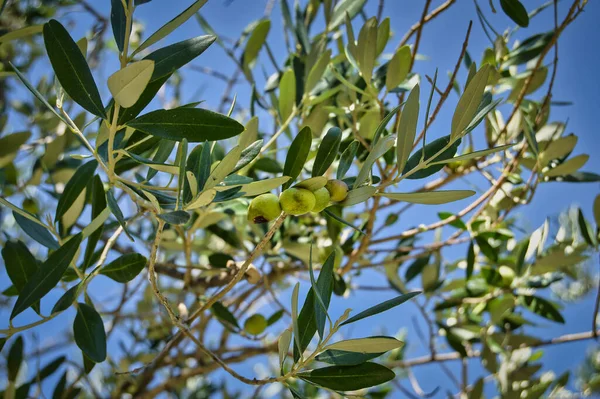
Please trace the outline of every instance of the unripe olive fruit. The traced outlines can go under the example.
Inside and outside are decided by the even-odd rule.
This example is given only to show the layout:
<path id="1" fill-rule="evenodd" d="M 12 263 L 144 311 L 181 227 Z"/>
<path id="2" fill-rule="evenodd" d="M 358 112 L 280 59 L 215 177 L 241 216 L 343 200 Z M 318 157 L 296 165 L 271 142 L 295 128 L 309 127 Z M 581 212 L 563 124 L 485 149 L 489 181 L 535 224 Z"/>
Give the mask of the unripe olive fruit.
<path id="1" fill-rule="evenodd" d="M 268 194 L 263 194 L 256 197 L 251 201 L 248 211 L 248 220 L 258 224 L 259 223 L 266 223 L 275 219 L 280 215 L 281 211 L 279 200 L 275 194 L 267 193 Z"/>
<path id="2" fill-rule="evenodd" d="M 336 179 L 332 179 L 327 182 L 325 187 L 330 195 L 331 201 L 338 202 L 343 201 L 347 196 L 348 191 L 348 187 L 346 183 L 341 180 Z"/>
<path id="3" fill-rule="evenodd" d="M 328 190 L 324 187 L 321 188 L 313 192 L 314 197 L 315 195 L 316 202 L 314 207 L 311 211 L 317 213 L 322 211 L 329 205 L 330 201 L 330 195 Z"/>
<path id="4" fill-rule="evenodd" d="M 510 287 L 515 277 L 515 273 L 513 269 L 507 266 L 503 266 L 498 267 L 498 271 L 502 278 L 502 282 L 501 283 L 503 287 Z"/>
<path id="5" fill-rule="evenodd" d="M 267 320 L 263 315 L 259 314 L 255 314 L 246 319 L 244 325 L 244 330 L 248 333 L 252 335 L 258 335 L 262 333 L 266 329 L 267 325 Z"/>
<path id="6" fill-rule="evenodd" d="M 315 195 L 310 190 L 299 188 L 289 188 L 281 193 L 279 200 L 282 210 L 291 215 L 301 215 L 311 211 L 315 207 L 316 201 Z"/>

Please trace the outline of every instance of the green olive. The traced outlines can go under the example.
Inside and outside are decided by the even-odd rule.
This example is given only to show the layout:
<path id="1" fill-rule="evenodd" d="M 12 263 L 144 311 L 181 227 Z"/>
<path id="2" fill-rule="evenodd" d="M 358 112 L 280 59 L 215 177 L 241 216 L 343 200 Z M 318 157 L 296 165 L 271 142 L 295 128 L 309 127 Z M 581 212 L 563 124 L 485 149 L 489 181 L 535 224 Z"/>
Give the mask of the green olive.
<path id="1" fill-rule="evenodd" d="M 347 197 L 348 191 L 348 187 L 346 183 L 341 180 L 336 179 L 332 179 L 327 182 L 325 187 L 328 191 L 331 197 L 331 201 L 338 202 L 343 201 Z"/>
<path id="2" fill-rule="evenodd" d="M 501 283 L 503 287 L 509 288 L 511 285 L 515 277 L 515 272 L 512 268 L 503 265 L 498 268 L 498 271 L 502 278 L 502 282 Z"/>
<path id="3" fill-rule="evenodd" d="M 281 193 L 279 200 L 282 210 L 291 215 L 301 215 L 311 211 L 315 207 L 316 201 L 315 195 L 310 190 L 299 188 L 289 188 Z"/>
<path id="4" fill-rule="evenodd" d="M 329 205 L 330 201 L 330 195 L 328 190 L 324 187 L 321 188 L 313 192 L 314 196 L 315 196 L 316 202 L 314 207 L 311 211 L 317 213 L 322 211 Z"/>
<path id="5" fill-rule="evenodd" d="M 279 200 L 275 194 L 267 193 L 268 194 L 263 194 L 256 197 L 251 201 L 248 211 L 248 220 L 252 221 L 257 224 L 260 223 L 266 223 L 273 220 L 279 216 L 281 212 L 281 208 L 279 202 Z"/>
<path id="6" fill-rule="evenodd" d="M 267 320 L 263 315 L 259 314 L 255 314 L 246 319 L 244 325 L 244 330 L 248 333 L 252 335 L 258 335 L 262 333 L 266 329 L 267 325 Z"/>

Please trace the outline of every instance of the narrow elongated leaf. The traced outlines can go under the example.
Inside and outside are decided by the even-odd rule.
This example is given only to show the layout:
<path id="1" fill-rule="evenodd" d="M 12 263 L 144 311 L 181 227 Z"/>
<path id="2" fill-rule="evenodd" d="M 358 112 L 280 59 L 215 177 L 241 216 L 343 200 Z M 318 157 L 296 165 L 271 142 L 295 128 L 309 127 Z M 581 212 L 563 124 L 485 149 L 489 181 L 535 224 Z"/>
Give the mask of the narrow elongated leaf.
<path id="1" fill-rule="evenodd" d="M 78 303 L 77 314 L 74 321 L 73 326 L 74 339 L 77 345 L 87 357 L 95 363 L 102 363 L 106 358 L 106 335 L 103 322 L 101 317 L 93 307 L 83 303 Z"/>
<path id="2" fill-rule="evenodd" d="M 288 152 L 283 169 L 283 175 L 291 177 L 284 185 L 282 189 L 287 189 L 300 174 L 308 157 L 310 151 L 312 140 L 312 135 L 310 127 L 305 126 L 293 140 Z"/>
<path id="3" fill-rule="evenodd" d="M 338 153 L 342 137 L 342 133 L 340 129 L 336 127 L 331 127 L 322 140 L 316 155 L 313 167 L 312 174 L 313 177 L 323 175 L 333 162 Z"/>
<path id="4" fill-rule="evenodd" d="M 231 174 L 235 173 L 249 164 L 259 155 L 263 144 L 263 139 L 258 140 L 251 144 L 241 152 L 240 157 L 234 168 L 231 172 Z M 241 144 L 238 147 L 243 148 Z"/>
<path id="5" fill-rule="evenodd" d="M 327 363 L 336 365 L 345 366 L 359 365 L 377 357 L 383 354 L 383 352 L 379 353 L 369 353 L 353 352 L 341 350 L 334 350 L 330 349 L 323 352 L 316 357 L 316 360 Z"/>
<path id="6" fill-rule="evenodd" d="M 160 28 L 149 37 L 130 55 L 133 56 L 154 44 L 170 34 L 172 32 L 178 27 L 190 18 L 208 1 L 206 0 L 197 0 L 181 13 Z"/>
<path id="7" fill-rule="evenodd" d="M 139 253 L 130 253 L 121 256 L 108 264 L 101 269 L 100 273 L 120 283 L 126 283 L 134 279 L 143 269 L 147 263 L 147 259 Z"/>
<path id="8" fill-rule="evenodd" d="M 312 288 L 315 293 L 315 297 L 318 303 L 315 303 L 315 319 L 319 336 L 323 337 L 326 320 L 329 317 L 327 313 L 329 302 L 322 298 L 330 298 L 333 290 L 333 272 L 335 261 L 335 251 L 332 251 L 330 255 L 328 256 L 321 269 L 318 282 L 314 282 L 314 276 L 312 272 L 312 248 L 310 254 L 310 260 L 309 264 L 310 268 Z"/>
<path id="9" fill-rule="evenodd" d="M 379 304 L 365 310 L 341 323 L 340 326 L 349 324 L 388 310 L 400 305 L 412 298 L 421 293 L 420 291 L 414 291 L 383 302 Z"/>
<path id="10" fill-rule="evenodd" d="M 321 55 L 315 64 L 311 69 L 307 77 L 305 86 L 305 90 L 308 94 L 315 87 L 323 75 L 330 61 L 332 52 L 330 48 Z"/>
<path id="11" fill-rule="evenodd" d="M 255 26 L 246 43 L 246 46 L 242 55 L 242 66 L 246 69 L 250 69 L 254 63 L 266 41 L 267 36 L 270 30 L 271 24 L 270 19 L 265 19 L 258 22 Z"/>
<path id="12" fill-rule="evenodd" d="M 0 36 L 0 43 L 5 43 L 9 42 L 13 40 L 19 39 L 31 36 L 42 32 L 43 28 L 43 25 L 33 25 L 29 26 L 25 26 L 25 27 L 8 32 Z"/>
<path id="13" fill-rule="evenodd" d="M 475 242 L 471 241 L 470 242 L 468 249 L 466 261 L 467 261 L 466 274 L 466 279 L 469 280 L 472 276 L 474 270 L 475 262 L 476 258 L 474 248 L 474 243 Z"/>
<path id="14" fill-rule="evenodd" d="M 24 286 L 13 308 L 10 319 L 12 319 L 39 300 L 54 288 L 59 282 L 78 250 L 82 239 L 81 232 L 70 239 L 58 249 L 50 255 L 46 261 L 41 265 Z"/>
<path id="15" fill-rule="evenodd" d="M 345 225 L 351 228 L 357 232 L 364 235 L 366 233 L 353 225 L 349 222 L 345 220 L 328 209 L 325 209 L 323 212 L 328 216 Z"/>
<path id="16" fill-rule="evenodd" d="M 353 162 L 360 144 L 357 140 L 354 140 L 344 151 L 341 156 L 336 174 L 336 179 L 343 179 L 350 168 Z"/>
<path id="17" fill-rule="evenodd" d="M 57 249 L 59 245 L 47 228 L 39 224 L 34 222 L 18 213 L 13 210 L 13 216 L 18 225 L 22 228 L 24 232 L 36 241 L 50 249 Z"/>
<path id="18" fill-rule="evenodd" d="M 574 173 L 586 164 L 590 156 L 586 154 L 582 154 L 577 156 L 576 156 L 569 159 L 555 167 L 544 173 L 545 176 L 550 177 L 554 177 L 566 175 Z"/>
<path id="19" fill-rule="evenodd" d="M 384 137 L 377 141 L 377 142 L 369 154 L 364 162 L 362 167 L 354 183 L 354 188 L 357 188 L 364 184 L 369 177 L 372 168 L 377 159 L 381 158 L 385 153 L 393 147 L 396 140 L 396 137 L 393 135 L 389 135 Z"/>
<path id="20" fill-rule="evenodd" d="M 187 223 L 190 219 L 190 214 L 183 210 L 178 210 L 174 211 L 160 214 L 156 215 L 161 219 L 172 225 L 182 225 Z"/>
<path id="21" fill-rule="evenodd" d="M 347 13 L 350 19 L 354 18 L 363 8 L 367 0 L 342 0 L 336 4 L 331 17 L 328 27 L 329 31 L 333 30 L 339 26 L 345 19 Z"/>
<path id="22" fill-rule="evenodd" d="M 477 151 L 451 158 L 431 163 L 432 165 L 441 164 L 446 164 L 452 162 L 460 162 L 473 159 L 479 159 L 484 157 L 490 154 L 506 150 L 515 145 L 513 144 L 510 144 L 479 151 Z"/>
<path id="23" fill-rule="evenodd" d="M 225 179 L 225 177 L 231 173 L 234 169 L 241 156 L 241 149 L 238 145 L 228 152 L 218 165 L 215 167 L 209 176 L 206 183 L 204 187 L 205 189 L 209 189 L 214 187 Z"/>
<path id="24" fill-rule="evenodd" d="M 30 132 L 25 131 L 23 132 L 13 133 L 0 138 L 0 168 L 3 168 L 14 160 L 19 152 L 21 146 L 27 142 L 31 136 Z"/>
<path id="25" fill-rule="evenodd" d="M 452 158 L 456 153 L 461 140 L 459 139 L 450 144 L 450 136 L 445 136 L 431 142 L 425 146 L 424 154 L 425 153 L 424 160 L 432 165 L 411 174 L 407 179 L 421 179 L 429 176 L 437 172 L 443 168 L 443 165 L 438 162 Z M 409 158 L 402 173 L 405 174 L 418 166 L 421 161 L 422 155 L 422 149 L 419 149 Z M 443 151 L 434 159 L 430 159 L 440 152 Z M 446 149 L 442 151 L 445 147 Z"/>
<path id="26" fill-rule="evenodd" d="M 126 17 L 125 10 L 123 6 L 123 2 L 120 0 L 111 0 L 111 14 L 110 16 L 113 33 L 118 50 L 121 52 L 123 51 L 126 31 Z"/>
<path id="27" fill-rule="evenodd" d="M 381 365 L 374 363 L 368 362 L 354 366 L 332 366 L 301 373 L 298 374 L 298 377 L 308 382 L 334 390 L 345 391 L 352 391 L 382 384 L 396 377 L 393 371 Z"/>
<path id="28" fill-rule="evenodd" d="M 292 331 L 286 328 L 279 338 L 278 343 L 278 350 L 280 369 L 283 369 L 283 365 L 287 355 L 291 341 L 292 337 Z"/>
<path id="29" fill-rule="evenodd" d="M 290 179 L 288 176 L 284 176 L 275 178 L 257 181 L 247 184 L 241 185 L 241 191 L 244 192 L 244 196 L 249 197 L 255 196 L 263 193 L 271 191 L 284 184 Z"/>
<path id="30" fill-rule="evenodd" d="M 452 121 L 451 130 L 451 139 L 455 140 L 462 137 L 464 131 L 469 125 L 476 114 L 484 94 L 488 79 L 490 64 L 484 64 L 471 80 L 462 95 L 455 110 Z"/>
<path id="31" fill-rule="evenodd" d="M 121 108 L 119 114 L 119 124 L 122 125 L 136 117 L 155 97 L 158 92 L 169 78 L 172 74 L 168 74 L 160 78 L 153 80 L 148 84 L 138 100 L 134 105 L 128 108 Z"/>
<path id="32" fill-rule="evenodd" d="M 522 3 L 518 0 L 500 0 L 501 6 L 506 15 L 510 17 L 517 24 L 522 27 L 528 27 L 529 23 L 529 16 L 525 8 Z"/>
<path id="33" fill-rule="evenodd" d="M 521 295 L 519 299 L 523 306 L 527 308 L 540 316 L 552 321 L 564 324 L 565 320 L 554 303 L 543 298 L 537 296 Z"/>
<path id="34" fill-rule="evenodd" d="M 398 201 L 420 204 L 428 204 L 430 205 L 443 204 L 460 200 L 467 198 L 475 194 L 475 191 L 469 190 L 447 190 L 445 191 L 441 190 L 439 191 L 424 192 L 422 193 L 418 192 L 412 193 L 381 193 L 382 196 Z"/>
<path id="35" fill-rule="evenodd" d="M 370 186 L 365 186 L 354 189 L 349 191 L 347 196 L 345 200 L 340 203 L 340 205 L 345 206 L 352 206 L 366 201 L 373 196 L 377 192 L 377 188 Z"/>
<path id="36" fill-rule="evenodd" d="M 51 310 L 51 314 L 58 313 L 63 311 L 67 309 L 74 303 L 77 298 L 78 288 L 79 290 L 79 283 L 65 292 L 57 301 Z"/>
<path id="37" fill-rule="evenodd" d="M 115 100 L 119 104 L 123 107 L 128 108 L 132 106 L 137 102 L 149 83 L 154 70 L 154 61 L 150 60 L 142 60 L 128 65 L 124 68 L 119 70 L 110 76 L 107 82 L 109 89 Z"/>
<path id="38" fill-rule="evenodd" d="M 405 80 L 408 75 L 412 56 L 410 48 L 408 45 L 404 45 L 396 52 L 388 64 L 386 76 L 386 82 L 385 82 L 387 90 L 390 91 L 397 87 Z"/>
<path id="39" fill-rule="evenodd" d="M 419 101 L 420 89 L 418 84 L 412 90 L 401 114 L 398 132 L 397 135 L 397 147 L 396 145 L 398 172 L 403 171 L 411 152 L 415 140 L 419 111 Z"/>
<path id="40" fill-rule="evenodd" d="M 85 109 L 94 114 L 102 118 L 106 118 L 104 107 L 99 93 L 91 72 L 85 58 L 78 47 L 62 24 L 53 19 L 44 25 L 43 32 L 45 46 L 53 69 L 61 85 L 65 91 L 71 98 Z"/>
<path id="41" fill-rule="evenodd" d="M 216 302 L 212 305 L 211 310 L 216 317 L 221 321 L 225 323 L 238 329 L 240 329 L 240 327 L 237 320 L 233 314 L 220 302 Z"/>
<path id="42" fill-rule="evenodd" d="M 93 177 L 98 164 L 96 160 L 91 160 L 85 164 L 81 165 L 65 186 L 58 202 L 55 217 L 56 221 L 60 220 L 63 215 L 68 211 L 88 184 Z"/>
<path id="43" fill-rule="evenodd" d="M 210 189 L 205 191 L 200 192 L 196 198 L 195 198 L 188 204 L 183 208 L 186 210 L 191 210 L 205 206 L 211 203 L 217 194 L 217 191 L 214 189 Z"/>
<path id="44" fill-rule="evenodd" d="M 291 311 L 293 332 L 295 344 L 294 347 L 294 361 L 297 361 L 296 356 L 300 358 L 303 351 L 301 342 L 300 323 L 298 311 L 299 283 L 296 283 L 293 290 L 291 300 Z M 304 328 L 305 323 L 301 324 Z M 311 336 L 314 335 L 314 330 Z"/>
<path id="45" fill-rule="evenodd" d="M 7 241 L 2 250 L 2 255 L 7 273 L 12 283 L 19 293 L 21 292 L 28 282 L 36 272 L 38 268 L 37 262 L 35 258 L 29 251 L 26 245 L 20 241 Z"/>
<path id="46" fill-rule="evenodd" d="M 99 176 L 95 175 L 92 182 L 92 187 L 91 200 L 92 204 L 91 215 L 91 221 L 99 217 L 104 210 L 107 209 L 106 196 L 103 184 Z M 83 262 L 83 268 L 84 270 L 91 265 L 96 246 L 103 232 L 103 226 L 101 226 L 88 236 Z"/>
<path id="47" fill-rule="evenodd" d="M 244 129 L 243 125 L 232 119 L 224 115 L 207 110 L 198 108 L 174 108 L 176 109 L 154 111 L 127 122 L 128 126 L 157 137 L 177 141 L 183 140 L 184 138 L 191 142 L 213 141 L 226 139 L 240 134 Z"/>
<path id="48" fill-rule="evenodd" d="M 341 341 L 329 345 L 324 349 L 329 350 L 340 350 L 361 353 L 383 353 L 403 346 L 405 342 L 403 342 L 391 337 L 368 337 L 364 338 L 352 339 Z"/>
<path id="49" fill-rule="evenodd" d="M 11 346 L 8 353 L 7 358 L 7 373 L 8 381 L 15 381 L 17 377 L 23 361 L 23 351 L 24 345 L 22 336 L 19 335 L 15 340 Z"/>
<path id="50" fill-rule="evenodd" d="M 114 196 L 113 192 L 109 189 L 106 193 L 107 204 L 112 213 L 123 228 L 124 231 L 131 241 L 134 241 L 133 237 L 129 234 L 124 216 L 119 206 L 117 201 Z"/>
<path id="51" fill-rule="evenodd" d="M 216 40 L 215 36 L 205 35 L 207 36 L 200 36 L 173 44 L 157 50 L 145 57 L 144 60 L 151 60 L 155 62 L 154 69 L 151 80 L 153 82 L 166 76 L 171 74 L 201 54 Z"/>
<path id="52" fill-rule="evenodd" d="M 418 258 L 414 260 L 406 270 L 405 275 L 405 282 L 408 283 L 422 272 L 425 267 L 429 264 L 430 255 L 426 255 Z"/>
<path id="53" fill-rule="evenodd" d="M 400 104 L 392 110 L 382 119 L 375 132 L 373 136 L 373 146 L 376 145 L 383 133 L 384 133 L 387 126 L 389 122 L 392 118 L 401 108 L 403 104 Z"/>
<path id="54" fill-rule="evenodd" d="M 279 110 L 282 121 L 286 121 L 292 113 L 295 105 L 296 97 L 296 80 L 294 71 L 291 69 L 286 70 L 281 79 L 279 85 Z"/>

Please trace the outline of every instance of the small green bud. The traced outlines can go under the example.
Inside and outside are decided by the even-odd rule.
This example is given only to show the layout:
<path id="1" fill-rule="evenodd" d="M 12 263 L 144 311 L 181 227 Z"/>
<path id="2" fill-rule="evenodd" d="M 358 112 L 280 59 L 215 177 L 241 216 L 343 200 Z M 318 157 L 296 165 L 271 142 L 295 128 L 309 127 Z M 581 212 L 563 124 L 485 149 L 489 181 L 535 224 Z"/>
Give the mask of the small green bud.
<path id="1" fill-rule="evenodd" d="M 341 180 L 336 179 L 332 179 L 327 182 L 325 187 L 328 191 L 331 197 L 331 201 L 338 202 L 343 201 L 347 196 L 348 191 L 348 187 L 346 183 Z"/>
<path id="2" fill-rule="evenodd" d="M 255 314 L 246 319 L 244 325 L 244 330 L 248 333 L 252 335 L 258 335 L 262 333 L 266 329 L 267 325 L 267 320 L 263 315 L 259 314 Z"/>
<path id="3" fill-rule="evenodd" d="M 263 194 L 256 197 L 251 201 L 248 211 L 248 220 L 257 224 L 260 223 L 266 223 L 273 220 L 279 216 L 281 212 L 281 208 L 279 202 L 279 200 L 275 194 L 267 193 L 268 194 Z"/>
<path id="4" fill-rule="evenodd" d="M 515 271 L 511 268 L 507 266 L 503 265 L 498 268 L 498 271 L 502 278 L 502 282 L 501 283 L 503 287 L 508 288 L 510 287 L 515 277 Z"/>
<path id="5" fill-rule="evenodd" d="M 311 211 L 315 207 L 316 201 L 315 195 L 310 190 L 299 188 L 289 188 L 281 193 L 279 200 L 282 210 L 291 215 L 301 215 Z"/>
<path id="6" fill-rule="evenodd" d="M 37 214 L 39 210 L 37 205 L 35 201 L 33 199 L 27 198 L 23 200 L 22 207 L 24 210 L 33 214 Z"/>
<path id="7" fill-rule="evenodd" d="M 315 196 L 316 202 L 314 207 L 311 211 L 317 213 L 322 211 L 329 205 L 330 201 L 330 195 L 328 190 L 324 187 L 321 188 L 313 192 L 314 196 Z"/>

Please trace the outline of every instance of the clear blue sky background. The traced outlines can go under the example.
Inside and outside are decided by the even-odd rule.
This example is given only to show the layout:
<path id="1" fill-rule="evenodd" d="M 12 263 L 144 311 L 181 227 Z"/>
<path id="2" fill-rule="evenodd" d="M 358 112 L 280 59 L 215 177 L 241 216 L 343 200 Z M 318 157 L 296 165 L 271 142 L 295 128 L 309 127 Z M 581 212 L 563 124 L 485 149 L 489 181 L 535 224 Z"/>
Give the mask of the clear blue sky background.
<path id="1" fill-rule="evenodd" d="M 554 107 L 550 120 L 562 121 L 569 119 L 567 133 L 573 132 L 580 137 L 575 153 L 589 153 L 591 157 L 584 170 L 600 173 L 600 158 L 592 150 L 599 147 L 597 128 L 597 97 L 600 92 L 600 80 L 597 74 L 600 57 L 595 44 L 600 43 L 600 30 L 597 25 L 600 15 L 600 4 L 591 0 L 584 14 L 561 37 L 559 69 L 554 91 L 554 100 L 573 101 L 573 107 Z M 477 20 L 473 3 L 467 0 L 459 0 L 456 5 L 425 28 L 419 53 L 429 58 L 415 65 L 416 72 L 432 75 L 439 68 L 439 81 L 442 86 L 447 82 L 447 72 L 453 68 L 460 51 L 469 20 L 475 21 L 468 50 L 475 61 L 479 61 L 481 53 L 490 45 Z M 599 184 L 550 183 L 541 185 L 532 204 L 519 211 L 520 225 L 529 233 L 543 223 L 545 217 L 556 215 L 573 203 L 579 204 L 587 216 L 591 218 L 591 205 Z M 262 16 L 266 0 L 234 0 L 229 6 L 225 0 L 210 0 L 201 12 L 218 33 L 230 38 L 237 38 L 246 25 Z M 420 318 L 413 305 L 407 304 L 391 312 L 373 317 L 369 322 L 356 325 L 345 337 L 356 337 L 383 333 L 394 334 L 403 328 L 408 330 L 409 345 L 406 351 L 408 358 L 428 354 L 415 335 L 411 317 Z M 560 326 L 538 318 L 539 332 L 544 337 L 589 330 L 591 323 L 592 295 L 584 301 L 566 308 L 566 323 Z M 388 44 L 387 51 L 393 50 L 404 33 L 420 17 L 423 1 L 387 0 L 383 15 L 391 18 L 391 27 L 395 35 Z M 217 79 L 187 70 L 182 102 L 205 100 L 209 106 L 216 106 L 224 89 L 223 83 Z M 136 17 L 147 26 L 146 36 L 187 7 L 192 1 L 172 0 L 155 0 L 136 9 Z M 558 375 L 566 370 L 575 370 L 583 359 L 586 349 L 593 344 L 589 341 L 544 349 L 545 369 L 553 369 Z M 392 297 L 394 292 L 353 291 L 349 299 L 333 298 L 331 315 L 336 317 L 349 307 L 357 311 Z M 440 394 L 448 389 L 456 393 L 455 388 L 437 365 L 415 368 L 415 375 L 426 392 L 441 386 Z M 215 69 L 226 74 L 233 74 L 234 66 L 216 44 L 192 63 Z M 444 210 L 454 211 L 461 208 L 457 205 L 425 209 L 417 208 L 403 217 L 398 228 L 402 230 L 414 225 L 437 221 L 436 212 Z M 269 41 L 280 64 L 284 61 L 284 46 L 278 1 L 272 13 L 272 24 Z M 428 135 L 431 138 L 446 135 L 457 97 L 454 93 Z M 533 20 L 529 29 L 519 31 L 517 37 L 524 38 L 533 33 L 549 30 L 553 25 L 551 8 Z M 162 42 L 161 46 L 201 34 L 201 29 L 193 18 Z M 49 339 L 44 332 L 70 325 L 74 313 L 70 312 L 37 331 L 42 341 Z M 70 31 L 76 40 L 85 33 L 87 16 L 80 15 L 58 16 L 60 20 L 79 19 L 77 26 Z M 363 275 L 361 283 L 385 286 L 387 281 L 378 274 L 370 272 Z M 104 82 L 114 68 L 108 68 L 95 76 L 104 98 L 109 98 Z M 500 13 L 490 17 L 497 31 L 512 24 L 507 17 Z M 469 361 L 471 383 L 483 374 L 478 359 Z M 117 288 L 99 277 L 91 286 L 98 292 Z M 246 86 L 236 86 L 239 104 L 247 104 L 250 92 Z M 109 15 L 109 1 L 92 0 L 91 4 L 105 15 Z M 247 376 L 253 376 L 255 361 L 234 367 Z M 443 255 L 451 260 L 463 255 L 465 248 L 446 250 Z M 367 10 L 369 16 L 376 15 L 377 1 L 369 0 Z M 544 2 L 531 0 L 524 2 L 530 10 Z M 570 2 L 561 1 L 559 15 L 564 15 Z M 116 54 L 105 53 L 105 57 L 113 57 L 108 62 L 116 67 Z M 271 122 L 264 120 L 260 127 L 270 132 Z M 488 1 L 480 1 L 482 8 L 490 15 Z M 78 361 L 80 354 L 73 348 L 72 359 Z M 264 53 L 260 60 L 272 71 Z M 464 81 L 466 71 L 461 69 L 460 81 Z M 289 293 L 284 293 L 281 300 L 288 302 Z M 268 314 L 273 310 L 266 307 L 260 310 Z M 304 285 L 300 295 L 305 295 L 308 288 Z M 260 77 L 259 69 L 255 67 L 255 76 Z M 488 385 L 488 392 L 493 393 L 494 387 Z M 44 66 L 40 65 L 38 72 L 42 74 Z M 410 184 L 400 189 L 410 190 Z M 116 350 L 114 339 L 110 346 Z M 46 302 L 51 307 L 53 299 Z M 536 95 L 542 97 L 542 89 Z"/>

